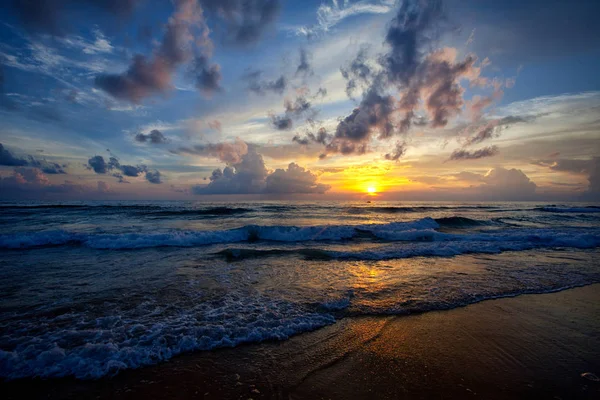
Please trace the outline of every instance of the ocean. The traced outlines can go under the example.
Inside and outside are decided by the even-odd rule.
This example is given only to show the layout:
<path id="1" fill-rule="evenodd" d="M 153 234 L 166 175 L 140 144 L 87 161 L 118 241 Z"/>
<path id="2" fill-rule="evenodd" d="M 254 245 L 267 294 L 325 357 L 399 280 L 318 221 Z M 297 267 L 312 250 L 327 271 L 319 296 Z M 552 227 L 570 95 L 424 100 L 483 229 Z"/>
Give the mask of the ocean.
<path id="1" fill-rule="evenodd" d="M 27 202 L 0 202 L 0 378 L 11 379 L 39 376 L 90 379 L 113 375 L 123 370 L 164 362 L 179 354 L 270 340 L 285 340 L 294 335 L 318 329 L 345 318 L 366 315 L 399 315 L 455 308 L 488 299 L 530 293 L 544 293 L 600 282 L 600 207 L 589 204 L 378 202 L 252 202 L 236 203 L 118 201 L 53 203 Z"/>

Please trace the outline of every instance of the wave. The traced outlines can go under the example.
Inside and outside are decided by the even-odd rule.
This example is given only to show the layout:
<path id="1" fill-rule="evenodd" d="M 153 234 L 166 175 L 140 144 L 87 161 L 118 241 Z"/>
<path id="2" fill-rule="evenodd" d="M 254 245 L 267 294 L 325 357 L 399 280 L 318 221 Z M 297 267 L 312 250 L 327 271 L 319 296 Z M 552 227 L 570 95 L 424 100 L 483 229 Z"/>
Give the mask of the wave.
<path id="1" fill-rule="evenodd" d="M 600 213 L 600 206 L 575 207 L 557 207 L 554 206 L 550 207 L 538 207 L 533 210 L 544 212 L 561 213 Z"/>
<path id="2" fill-rule="evenodd" d="M 246 208 L 236 207 L 232 208 L 228 207 L 211 207 L 213 208 L 197 209 L 169 210 L 151 212 L 149 215 L 154 216 L 183 216 L 187 215 L 210 216 L 218 216 L 237 215 L 252 212 L 253 210 Z"/>
<path id="3" fill-rule="evenodd" d="M 15 379 L 35 376 L 49 378 L 72 376 L 79 379 L 95 379 L 105 376 L 113 376 L 121 370 L 155 364 L 183 353 L 227 347 L 270 340 L 284 340 L 296 334 L 313 330 L 336 322 L 331 314 L 308 311 L 292 303 L 263 297 L 250 297 L 237 293 L 232 293 L 220 299 L 218 308 L 213 303 L 199 300 L 192 305 L 174 304 L 164 309 L 156 304 L 142 304 L 135 308 L 137 315 L 126 316 L 119 314 L 94 318 L 80 313 L 63 314 L 43 324 L 46 329 L 39 329 L 35 321 L 23 320 L 8 333 L 3 336 L 4 343 L 12 344 L 11 349 L 0 349 L 0 377 Z M 30 331 L 31 335 L 21 335 L 25 331 Z"/>
<path id="4" fill-rule="evenodd" d="M 94 234 L 62 231 L 48 231 L 0 235 L 0 249 L 25 249 L 48 246 L 79 245 L 97 249 L 136 249 L 156 247 L 193 247 L 216 244 L 269 241 L 274 242 L 302 242 L 335 241 L 366 238 L 390 242 L 417 242 L 423 249 L 425 255 L 445 255 L 445 250 L 438 244 L 441 254 L 433 254 L 423 246 L 423 242 L 451 243 L 450 248 L 458 243 L 492 242 L 501 252 L 505 243 L 510 243 L 509 249 L 513 249 L 515 243 L 525 246 L 567 247 L 586 248 L 600 246 L 600 231 L 593 228 L 518 228 L 483 230 L 477 232 L 459 233 L 440 232 L 436 230 L 443 226 L 457 227 L 485 225 L 489 222 L 457 217 L 442 219 L 442 225 L 430 217 L 410 222 L 396 222 L 384 224 L 305 226 L 268 226 L 248 225 L 237 229 L 214 231 L 173 231 L 153 233 Z M 458 250 L 457 254 L 463 254 L 467 250 Z M 403 253 L 399 253 L 396 257 L 404 257 Z"/>
<path id="5" fill-rule="evenodd" d="M 298 255 L 311 260 L 343 259 L 360 260 L 381 260 L 420 257 L 451 257 L 464 254 L 495 254 L 507 251 L 519 251 L 546 248 L 565 248 L 588 249 L 600 247 L 600 233 L 591 233 L 587 231 L 573 231 L 563 232 L 552 230 L 542 230 L 536 229 L 511 232 L 484 233 L 472 234 L 447 234 L 430 230 L 397 232 L 393 237 L 387 237 L 392 234 L 388 231 L 380 231 L 378 234 L 391 240 L 402 242 L 359 251 L 335 251 L 322 248 L 272 249 L 265 250 L 240 248 L 229 248 L 212 254 L 224 257 L 229 261 L 276 256 L 293 255 Z"/>
<path id="6" fill-rule="evenodd" d="M 88 247 L 100 249 L 133 249 L 153 247 L 190 247 L 223 243 L 267 241 L 286 242 L 296 242 L 350 239 L 364 232 L 371 234 L 381 231 L 397 231 L 431 229 L 439 228 L 439 224 L 429 217 L 419 220 L 408 222 L 397 222 L 385 224 L 354 225 L 292 226 L 266 226 L 250 225 L 235 229 L 218 231 L 172 231 L 161 233 L 90 234 L 61 231 L 48 231 L 0 235 L 0 248 L 9 249 L 24 249 L 45 246 L 74 245 L 84 245 Z"/>
<path id="7" fill-rule="evenodd" d="M 10 346 L 0 350 L 0 377 L 11 379 L 36 377 L 49 378 L 72 377 L 79 379 L 96 379 L 106 376 L 114 376 L 123 370 L 137 368 L 166 361 L 180 354 L 275 340 L 285 340 L 297 334 L 316 330 L 349 316 L 380 315 L 402 315 L 452 309 L 487 300 L 529 294 L 554 292 L 595 283 L 600 280 L 599 275 L 568 274 L 560 284 L 550 277 L 542 276 L 535 280 L 527 278 L 528 272 L 521 270 L 512 275 L 513 286 L 504 288 L 486 285 L 482 281 L 474 282 L 460 290 L 438 291 L 429 296 L 397 296 L 395 301 L 373 302 L 371 293 L 367 298 L 358 291 L 353 290 L 319 299 L 309 305 L 261 296 L 255 297 L 233 292 L 213 302 L 197 300 L 185 305 L 176 303 L 165 307 L 151 301 L 135 306 L 131 315 L 110 313 L 95 317 L 76 311 L 45 319 L 43 324 L 29 318 L 18 321 L 2 338 Z M 519 286 L 519 279 L 524 279 L 528 284 Z"/>
<path id="8" fill-rule="evenodd" d="M 435 241 L 435 235 L 424 235 L 418 238 L 429 242 L 410 242 L 385 246 L 374 249 L 354 252 L 350 251 L 326 251 L 327 255 L 334 259 L 361 260 L 383 260 L 419 257 L 451 257 L 466 254 L 495 254 L 510 251 L 519 251 L 548 248 L 565 248 L 588 249 L 600 247 L 600 234 L 558 232 L 542 234 L 526 233 L 512 235 L 508 234 L 499 236 L 467 235 L 459 240 L 449 241 Z"/>
<path id="9" fill-rule="evenodd" d="M 457 216 L 451 217 L 436 218 L 435 220 L 441 227 L 456 228 L 467 228 L 481 226 L 491 225 L 494 223 L 491 221 L 487 221 L 477 220 L 469 218 Z"/>

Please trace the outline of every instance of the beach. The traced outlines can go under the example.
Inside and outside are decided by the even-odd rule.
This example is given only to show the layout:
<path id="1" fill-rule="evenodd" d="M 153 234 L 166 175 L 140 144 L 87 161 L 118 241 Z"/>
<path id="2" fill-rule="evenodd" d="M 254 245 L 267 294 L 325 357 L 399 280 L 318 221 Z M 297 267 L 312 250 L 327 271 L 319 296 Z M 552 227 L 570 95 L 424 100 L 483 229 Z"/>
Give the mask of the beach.
<path id="1" fill-rule="evenodd" d="M 114 377 L 83 381 L 70 378 L 56 379 L 27 379 L 4 382 L 2 391 L 8 399 L 27 398 L 114 398 L 118 399 L 219 398 L 312 398 L 472 398 L 503 399 L 507 398 L 592 399 L 600 397 L 600 383 L 581 377 L 585 372 L 600 374 L 600 284 L 551 293 L 526 295 L 485 301 L 456 309 L 403 316 L 376 316 L 348 317 L 317 331 L 300 334 L 286 341 L 244 345 L 239 347 L 183 355 L 161 364 L 123 372 Z"/>

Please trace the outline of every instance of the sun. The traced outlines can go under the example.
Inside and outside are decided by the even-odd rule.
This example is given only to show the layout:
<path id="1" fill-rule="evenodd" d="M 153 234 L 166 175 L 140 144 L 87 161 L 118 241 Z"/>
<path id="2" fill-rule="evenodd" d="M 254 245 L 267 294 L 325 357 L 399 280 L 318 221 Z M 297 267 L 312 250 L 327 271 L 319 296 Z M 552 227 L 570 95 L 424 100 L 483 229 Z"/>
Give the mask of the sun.
<path id="1" fill-rule="evenodd" d="M 375 187 L 374 186 L 370 186 L 367 188 L 367 192 L 370 194 L 375 194 L 377 191 Z"/>

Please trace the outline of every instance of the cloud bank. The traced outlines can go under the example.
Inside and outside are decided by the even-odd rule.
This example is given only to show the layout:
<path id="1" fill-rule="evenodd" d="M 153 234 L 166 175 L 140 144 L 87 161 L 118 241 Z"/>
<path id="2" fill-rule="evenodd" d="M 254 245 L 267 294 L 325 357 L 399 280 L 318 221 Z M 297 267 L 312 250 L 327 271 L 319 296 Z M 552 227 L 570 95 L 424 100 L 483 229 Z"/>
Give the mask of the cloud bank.
<path id="1" fill-rule="evenodd" d="M 209 185 L 197 185 L 192 187 L 191 192 L 198 195 L 266 194 L 321 194 L 329 190 L 331 186 L 318 183 L 316 175 L 293 162 L 285 169 L 277 169 L 271 172 L 267 170 L 262 156 L 253 147 L 249 147 L 247 152 L 243 155 L 239 161 L 230 163 L 224 169 L 215 169 L 210 177 Z"/>

